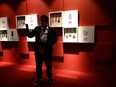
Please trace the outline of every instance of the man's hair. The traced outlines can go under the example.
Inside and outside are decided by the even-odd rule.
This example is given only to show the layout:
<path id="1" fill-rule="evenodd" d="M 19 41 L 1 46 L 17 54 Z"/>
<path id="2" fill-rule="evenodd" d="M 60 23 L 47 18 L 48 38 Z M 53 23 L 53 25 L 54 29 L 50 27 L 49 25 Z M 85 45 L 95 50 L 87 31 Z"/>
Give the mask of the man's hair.
<path id="1" fill-rule="evenodd" d="M 43 15 L 39 18 L 42 20 L 43 19 L 47 21 L 48 23 L 48 16 L 44 15 Z"/>

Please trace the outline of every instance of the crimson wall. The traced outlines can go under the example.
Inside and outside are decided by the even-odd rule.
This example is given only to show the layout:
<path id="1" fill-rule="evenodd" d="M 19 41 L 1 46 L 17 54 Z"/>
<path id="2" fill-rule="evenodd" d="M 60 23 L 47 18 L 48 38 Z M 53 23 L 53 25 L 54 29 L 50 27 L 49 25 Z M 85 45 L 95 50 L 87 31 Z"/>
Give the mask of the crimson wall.
<path id="1" fill-rule="evenodd" d="M 114 4 L 115 2 L 112 0 L 11 0 L 1 0 L 0 3 L 0 17 L 9 17 L 10 29 L 16 29 L 16 21 L 15 16 L 18 15 L 33 14 L 37 14 L 40 16 L 44 14 L 49 15 L 49 12 L 56 11 L 74 10 L 78 10 L 79 12 L 79 26 L 95 26 L 95 43 L 93 44 L 83 44 L 79 43 L 73 44 L 64 44 L 62 40 L 62 28 L 55 28 L 55 30 L 57 34 L 59 39 L 57 43 L 54 45 L 53 60 L 53 68 L 60 69 L 70 70 L 75 71 L 84 71 L 88 72 L 95 71 L 95 69 L 98 65 L 98 64 L 102 65 L 113 64 L 116 57 L 116 37 L 115 39 L 116 33 L 116 8 Z M 20 37 L 20 41 L 18 42 L 0 42 L 0 61 L 17 63 L 31 65 L 35 65 L 34 54 L 33 47 L 33 43 L 28 43 L 25 36 L 23 31 L 19 30 L 21 31 L 18 31 Z"/>

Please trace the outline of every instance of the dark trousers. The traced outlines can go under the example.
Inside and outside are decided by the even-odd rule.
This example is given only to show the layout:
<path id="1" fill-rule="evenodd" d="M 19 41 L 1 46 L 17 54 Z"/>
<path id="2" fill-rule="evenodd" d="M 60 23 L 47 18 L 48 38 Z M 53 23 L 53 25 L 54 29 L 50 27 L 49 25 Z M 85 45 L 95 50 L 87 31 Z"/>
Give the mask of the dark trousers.
<path id="1" fill-rule="evenodd" d="M 43 61 L 45 63 L 46 67 L 46 73 L 48 78 L 51 78 L 52 76 L 52 54 L 44 53 L 37 52 L 35 55 L 36 69 L 36 77 L 38 78 L 42 78 L 42 69 Z"/>

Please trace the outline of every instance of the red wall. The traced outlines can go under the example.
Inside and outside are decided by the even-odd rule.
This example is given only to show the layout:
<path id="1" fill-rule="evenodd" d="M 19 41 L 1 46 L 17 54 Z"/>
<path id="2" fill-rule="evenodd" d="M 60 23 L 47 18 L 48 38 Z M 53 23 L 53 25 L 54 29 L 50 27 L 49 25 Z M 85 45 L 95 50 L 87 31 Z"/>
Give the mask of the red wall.
<path id="1" fill-rule="evenodd" d="M 40 16 L 44 14 L 48 15 L 50 11 L 57 11 L 74 10 L 78 10 L 79 12 L 79 26 L 91 26 L 91 25 L 95 26 L 96 31 L 95 34 L 95 44 L 63 44 L 62 39 L 62 29 L 60 28 L 56 28 L 55 30 L 59 38 L 59 42 L 54 45 L 53 60 L 53 68 L 54 68 L 77 71 L 84 71 L 88 72 L 95 71 L 95 69 L 98 65 L 99 64 L 104 64 L 104 62 L 107 64 L 107 62 L 105 62 L 106 61 L 110 62 L 116 58 L 116 38 L 114 38 L 116 33 L 116 25 L 115 27 L 116 22 L 116 18 L 114 14 L 115 13 L 116 14 L 114 6 L 113 1 L 109 0 L 98 0 L 49 0 L 14 0 L 10 1 L 6 0 L 1 0 L 0 3 L 0 17 L 9 17 L 10 27 L 12 29 L 16 29 L 16 25 L 15 18 L 16 15 L 21 15 L 37 13 Z M 33 65 L 35 65 L 33 46 L 33 43 L 28 43 L 26 42 L 26 38 L 24 34 L 24 31 L 18 31 L 18 32 L 20 36 L 20 41 L 18 42 L 1 42 L 0 45 L 0 61 L 10 62 L 17 63 Z"/>

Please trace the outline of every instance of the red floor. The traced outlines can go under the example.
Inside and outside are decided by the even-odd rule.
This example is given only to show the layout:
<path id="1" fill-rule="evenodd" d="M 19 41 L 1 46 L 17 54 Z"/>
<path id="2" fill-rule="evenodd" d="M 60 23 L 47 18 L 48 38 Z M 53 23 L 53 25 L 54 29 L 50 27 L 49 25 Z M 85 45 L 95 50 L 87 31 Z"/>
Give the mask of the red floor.
<path id="1" fill-rule="evenodd" d="M 94 73 L 75 72 L 62 70 L 52 70 L 54 71 L 53 76 L 56 81 L 56 83 L 51 85 L 51 84 L 48 83 L 46 79 L 45 69 L 43 69 L 43 80 L 39 86 L 36 87 L 116 87 L 116 68 L 111 66 L 109 67 L 100 67 L 98 70 L 98 72 Z M 18 65 L 9 63 L 1 62 L 0 63 L 0 87 L 34 87 L 33 83 L 35 79 L 35 66 Z"/>

